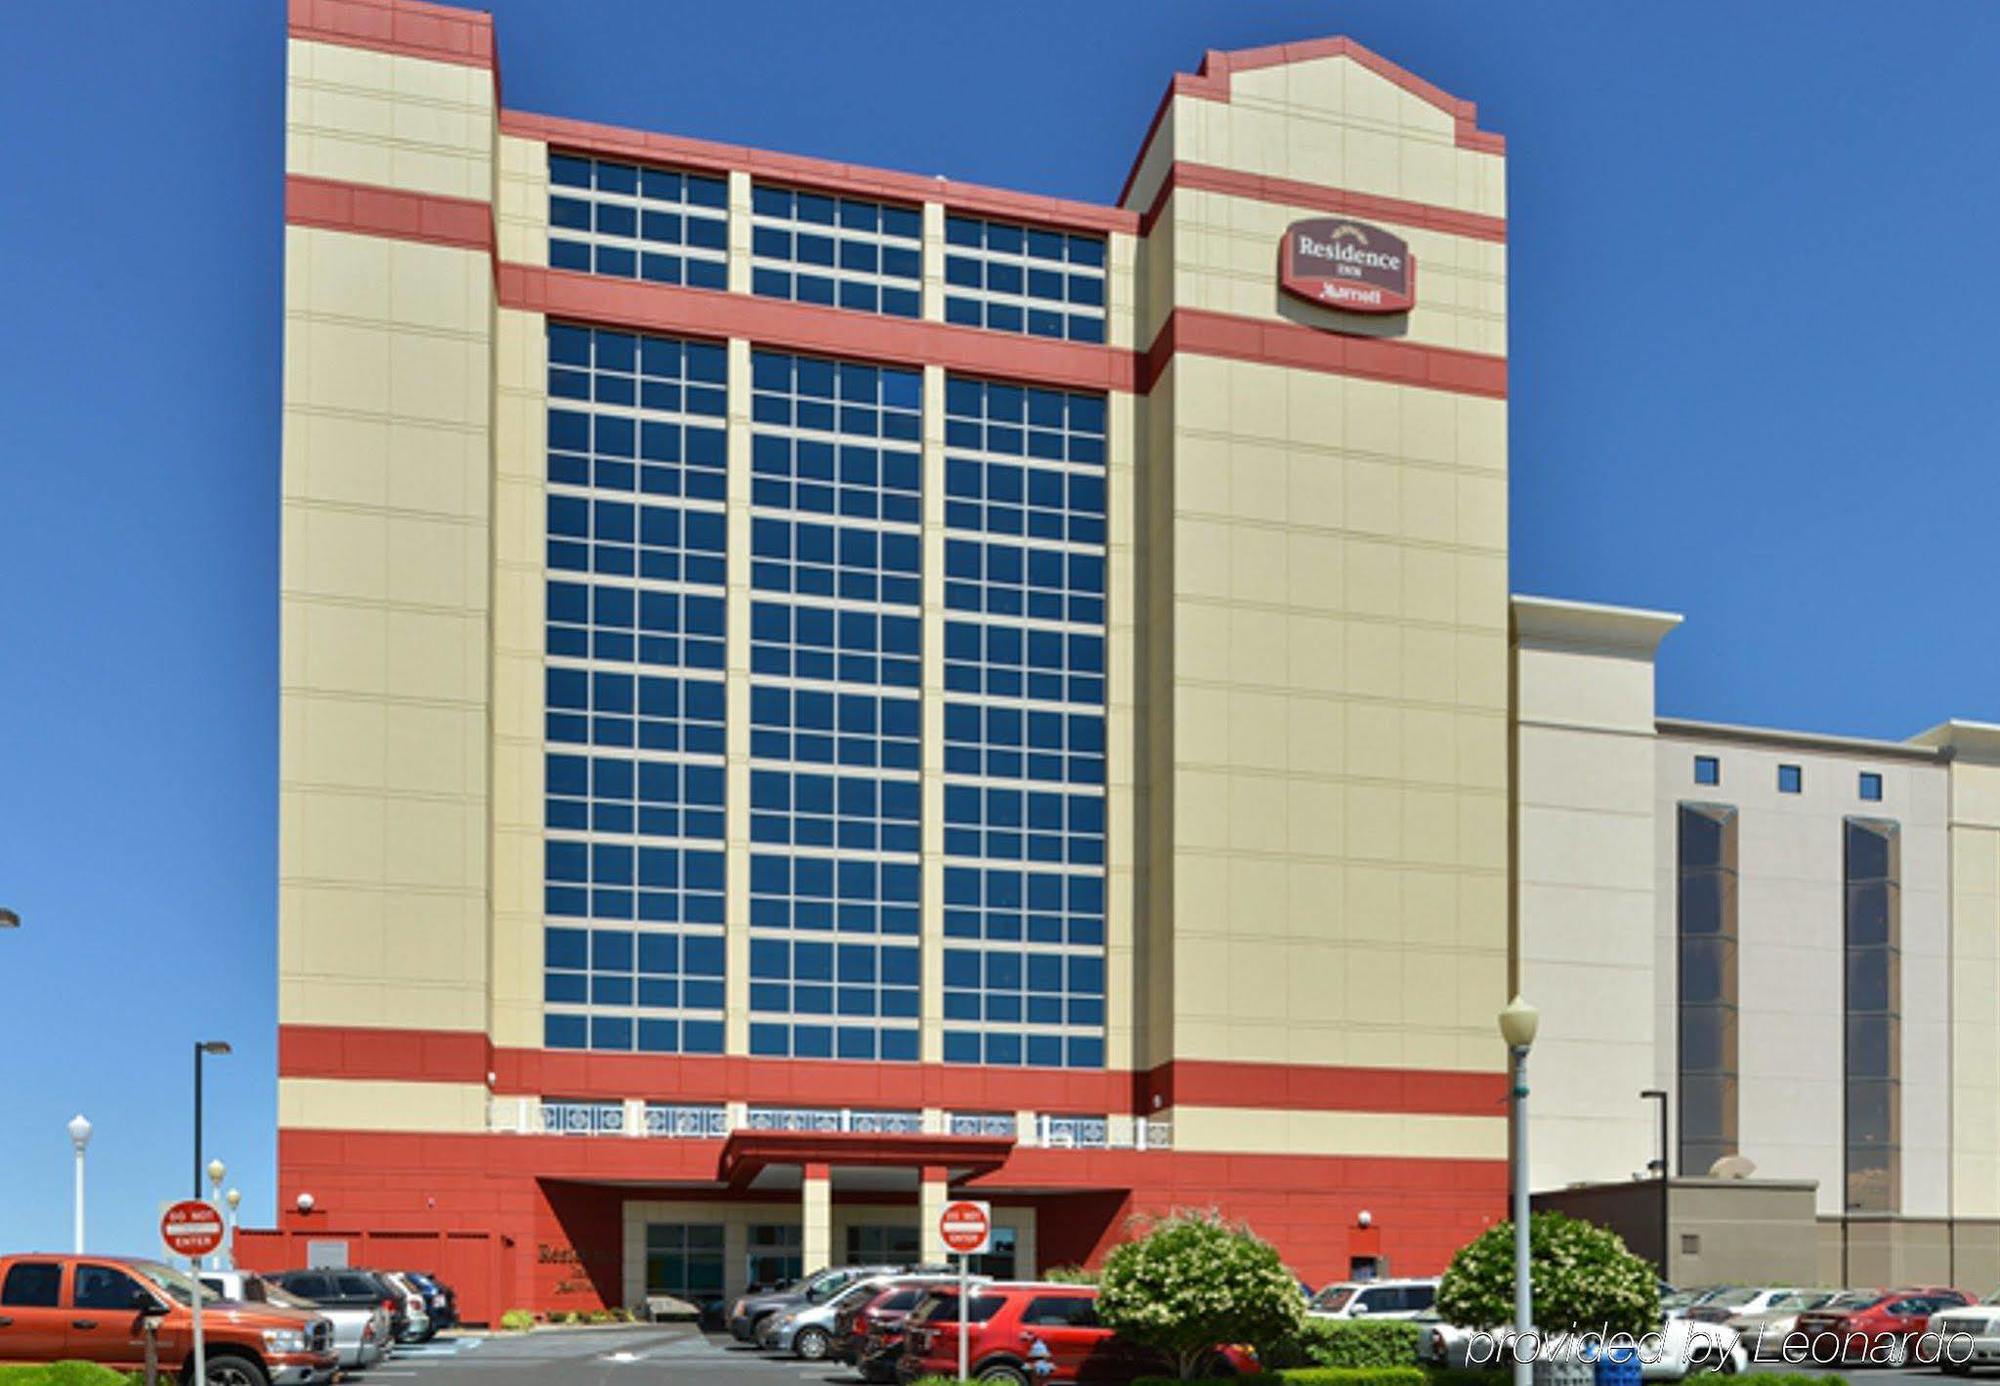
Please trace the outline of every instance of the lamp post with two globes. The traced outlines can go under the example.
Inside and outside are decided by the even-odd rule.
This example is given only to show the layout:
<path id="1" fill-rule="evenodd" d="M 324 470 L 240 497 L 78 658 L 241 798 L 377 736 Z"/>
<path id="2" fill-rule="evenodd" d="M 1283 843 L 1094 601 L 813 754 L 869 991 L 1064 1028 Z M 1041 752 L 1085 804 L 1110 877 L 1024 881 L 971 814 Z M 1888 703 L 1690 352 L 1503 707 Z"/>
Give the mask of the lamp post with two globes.
<path id="1" fill-rule="evenodd" d="M 1515 1342 L 1511 1358 L 1512 1386 L 1532 1386 L 1532 1358 L 1523 1354 L 1532 1323 L 1527 1112 L 1527 1058 L 1538 1028 L 1539 1012 L 1518 994 L 1499 1014 L 1499 1026 L 1511 1058 L 1512 1144 L 1512 1215 L 1515 1249 Z"/>

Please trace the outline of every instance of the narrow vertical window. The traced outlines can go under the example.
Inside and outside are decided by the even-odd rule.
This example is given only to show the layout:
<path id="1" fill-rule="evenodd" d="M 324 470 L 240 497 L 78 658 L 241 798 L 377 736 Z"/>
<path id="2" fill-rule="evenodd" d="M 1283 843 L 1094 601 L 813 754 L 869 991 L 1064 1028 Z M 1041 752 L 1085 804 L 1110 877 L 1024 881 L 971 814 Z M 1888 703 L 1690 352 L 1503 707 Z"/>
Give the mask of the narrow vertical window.
<path id="1" fill-rule="evenodd" d="M 1869 802 L 1880 802 L 1883 797 L 1883 779 L 1879 773 L 1863 771 L 1859 775 L 1859 799 Z"/>
<path id="2" fill-rule="evenodd" d="M 1803 775 L 1801 766 L 1790 764 L 1780 764 L 1777 771 L 1778 791 L 1784 794 L 1798 794 L 1802 792 Z"/>
<path id="3" fill-rule="evenodd" d="M 1894 822 L 1852 818 L 1844 823 L 1845 936 L 1845 1206 L 1849 1212 L 1892 1212 L 1898 1210 L 1900 1159 L 1900 833 Z"/>
<path id="4" fill-rule="evenodd" d="M 1738 1152 L 1737 813 L 1732 807 L 1682 803 L 1678 817 L 1678 1004 L 1680 1117 L 1679 1163 L 1682 1175 L 1704 1176 L 1717 1159 Z"/>
<path id="5" fill-rule="evenodd" d="M 1714 756 L 1696 755 L 1694 759 L 1694 782 L 1699 785 L 1711 786 L 1720 785 L 1720 769 L 1719 758 Z"/>

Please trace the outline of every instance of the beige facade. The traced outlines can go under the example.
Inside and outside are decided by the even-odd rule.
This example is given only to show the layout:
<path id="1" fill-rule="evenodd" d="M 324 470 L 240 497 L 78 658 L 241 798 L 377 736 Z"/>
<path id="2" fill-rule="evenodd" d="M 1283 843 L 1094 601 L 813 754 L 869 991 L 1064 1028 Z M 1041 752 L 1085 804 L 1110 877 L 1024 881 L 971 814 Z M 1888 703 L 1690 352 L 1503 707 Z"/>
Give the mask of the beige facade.
<path id="1" fill-rule="evenodd" d="M 287 229 L 281 606 L 280 1007 L 284 1024 L 484 1030 L 489 1008 L 492 509 L 494 306 L 488 256 L 471 250 L 294 225 Z M 463 198 L 491 198 L 495 110 L 490 79 L 468 67 L 293 39 L 289 59 L 287 158 L 291 174 Z"/>

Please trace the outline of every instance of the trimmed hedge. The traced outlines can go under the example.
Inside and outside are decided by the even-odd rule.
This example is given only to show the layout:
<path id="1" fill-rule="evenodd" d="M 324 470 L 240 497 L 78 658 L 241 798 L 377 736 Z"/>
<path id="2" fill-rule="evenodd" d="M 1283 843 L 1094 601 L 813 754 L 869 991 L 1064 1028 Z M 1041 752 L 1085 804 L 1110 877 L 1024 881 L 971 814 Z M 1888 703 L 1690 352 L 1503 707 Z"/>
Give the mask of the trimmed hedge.
<path id="1" fill-rule="evenodd" d="M 1423 1330 L 1413 1322 L 1392 1320 L 1342 1320 L 1306 1318 L 1293 1340 L 1270 1352 L 1265 1365 L 1276 1370 L 1299 1367 L 1372 1368 L 1413 1366 Z"/>
<path id="2" fill-rule="evenodd" d="M 1425 1372 L 1416 1366 L 1356 1367 L 1304 1367 L 1286 1368 L 1254 1375 L 1212 1379 L 1199 1386 L 1427 1386 Z M 1194 1386 L 1170 1377 L 1141 1377 L 1132 1386 Z"/>
<path id="3" fill-rule="evenodd" d="M 125 1386 L 132 1378 L 95 1363 L 79 1361 L 67 1361 L 58 1363 L 11 1366 L 0 1366 L 0 1386 Z M 162 1380 L 166 1379 L 172 1374 L 162 1371 Z"/>

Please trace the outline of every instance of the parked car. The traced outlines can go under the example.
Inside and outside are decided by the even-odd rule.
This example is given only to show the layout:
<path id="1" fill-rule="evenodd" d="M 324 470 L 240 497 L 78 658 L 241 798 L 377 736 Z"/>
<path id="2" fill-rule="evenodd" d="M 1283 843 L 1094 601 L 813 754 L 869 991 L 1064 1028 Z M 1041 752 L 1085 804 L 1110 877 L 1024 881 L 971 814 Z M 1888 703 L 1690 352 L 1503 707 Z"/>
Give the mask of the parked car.
<path id="1" fill-rule="evenodd" d="M 1831 1290 L 1795 1290 L 1780 1294 L 1766 1302 L 1760 1310 L 1740 1311 L 1725 1322 L 1739 1334 L 1750 1359 L 1774 1358 L 1781 1352 L 1786 1341 L 1796 1330 L 1798 1317 L 1802 1312 L 1822 1308 L 1831 1302 L 1839 1292 Z"/>
<path id="2" fill-rule="evenodd" d="M 433 1333 L 456 1326 L 458 1320 L 455 1293 L 451 1288 L 427 1273 L 401 1272 L 402 1276 L 423 1294 Z"/>
<path id="3" fill-rule="evenodd" d="M 318 1306 L 281 1288 L 255 1272 L 231 1271 L 203 1271 L 198 1278 L 205 1287 L 222 1300 L 248 1304 L 265 1304 L 312 1313 L 327 1320 L 332 1326 L 334 1347 L 343 1369 L 364 1370 L 379 1363 L 387 1354 L 391 1343 L 388 1314 L 379 1305 L 350 1307 Z"/>
<path id="4" fill-rule="evenodd" d="M 377 1272 L 377 1277 L 402 1296 L 404 1302 L 405 1326 L 398 1336 L 398 1341 L 413 1344 L 425 1342 L 435 1336 L 437 1329 L 430 1316 L 426 1293 L 403 1273 L 393 1272 Z"/>
<path id="5" fill-rule="evenodd" d="M 1310 1301 L 1307 1311 L 1311 1317 L 1326 1319 L 1344 1319 L 1365 1317 L 1408 1320 L 1431 1308 L 1435 1301 L 1439 1279 L 1389 1279 L 1360 1282 L 1336 1282 L 1323 1287 Z"/>
<path id="6" fill-rule="evenodd" d="M 1736 1315 L 1760 1312 L 1774 1299 L 1796 1292 L 1789 1287 L 1734 1286 L 1709 1296 L 1699 1303 L 1686 1308 L 1683 1316 L 1698 1321 L 1714 1323 L 1726 1323 Z"/>
<path id="7" fill-rule="evenodd" d="M 1096 1320 L 1096 1286 L 1029 1282 L 990 1282 L 973 1286 L 965 1307 L 967 1372 L 971 1378 L 1004 1386 L 1025 1386 L 1044 1381 L 1061 1384 L 1087 1382 L 1097 1386 L 1122 1386 L 1142 1376 L 1173 1375 L 1171 1365 L 1160 1353 L 1120 1337 Z M 931 1289 L 905 1320 L 904 1350 L 896 1366 L 897 1379 L 904 1385 L 930 1375 L 957 1378 L 960 1335 L 960 1299 L 956 1286 Z M 1205 1376 L 1251 1374 L 1259 1370 L 1253 1350 L 1218 1344 L 1213 1365 L 1198 1374 Z"/>
<path id="8" fill-rule="evenodd" d="M 764 1320 L 775 1313 L 802 1305 L 823 1303 L 861 1277 L 908 1273 L 913 1267 L 897 1263 L 825 1268 L 774 1290 L 739 1297 L 730 1309 L 729 1326 L 732 1337 L 747 1343 L 754 1343 Z"/>
<path id="9" fill-rule="evenodd" d="M 870 1276 L 852 1281 L 832 1296 L 818 1303 L 801 1304 L 767 1316 L 759 1327 L 757 1343 L 763 1349 L 796 1355 L 803 1360 L 817 1361 L 827 1357 L 835 1342 L 840 1317 L 857 1309 L 876 1296 L 888 1282 L 888 1277 Z"/>
<path id="10" fill-rule="evenodd" d="M 1970 1305 L 1973 1297 L 1951 1287 L 1909 1287 L 1890 1290 L 1872 1290 L 1843 1293 L 1821 1309 L 1799 1314 L 1796 1332 L 1803 1336 L 1806 1359 L 1819 1364 L 1854 1361 L 1875 1362 L 1895 1367 L 1908 1364 L 1914 1340 L 1923 1332 L 1932 1315 L 1942 1310 Z"/>
<path id="11" fill-rule="evenodd" d="M 408 1325 L 406 1297 L 375 1274 L 365 1270 L 328 1268 L 271 1272 L 265 1276 L 291 1293 L 320 1307 L 348 1307 L 379 1306 L 389 1315 L 391 1342 L 401 1341 Z"/>
<path id="12" fill-rule="evenodd" d="M 0 1258 L 0 1362 L 31 1364 L 83 1359 L 123 1373 L 143 1370 L 147 1320 L 153 1321 L 157 1358 L 164 1374 L 179 1376 L 192 1372 L 192 1306 L 202 1297 L 207 1386 L 314 1386 L 331 1380 L 339 1368 L 331 1324 L 316 1312 L 220 1300 L 178 1270 L 150 1260 L 102 1256 L 22 1255 Z"/>
<path id="13" fill-rule="evenodd" d="M 2000 1292 L 1979 1304 L 1941 1309 L 1929 1319 L 1926 1332 L 1940 1335 L 1939 1367 L 1946 1375 L 1970 1376 L 1977 1366 L 2000 1365 Z"/>
<path id="14" fill-rule="evenodd" d="M 1643 1381 L 1679 1381 L 1699 1370 L 1733 1374 L 1746 1370 L 1750 1361 L 1737 1333 L 1727 1326 L 1663 1315 L 1657 1337 L 1640 1344 L 1639 1365 Z M 1456 1369 L 1496 1367 L 1507 1363 L 1515 1335 L 1511 1326 L 1479 1331 L 1445 1323 L 1428 1313 L 1415 1320 L 1421 1331 L 1416 1354 L 1421 1363 Z M 1536 1343 L 1536 1356 L 1556 1360 L 1573 1359 L 1584 1351 L 1583 1339 L 1560 1334 Z"/>
<path id="15" fill-rule="evenodd" d="M 853 1365 L 866 1382 L 887 1383 L 895 1380 L 895 1364 L 902 1351 L 903 1323 L 928 1291 L 946 1278 L 900 1278 L 877 1285 L 873 1294 L 856 1307 L 842 1311 L 835 1323 L 835 1353 L 844 1361 Z"/>

